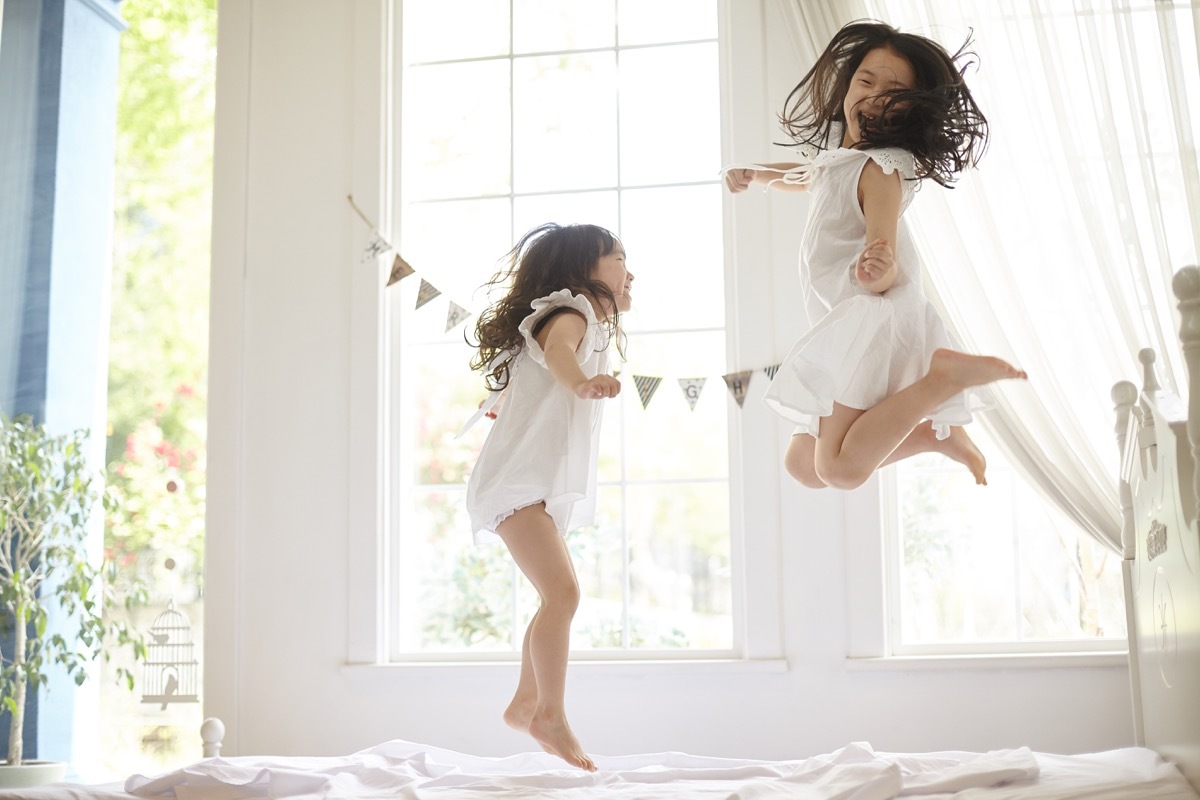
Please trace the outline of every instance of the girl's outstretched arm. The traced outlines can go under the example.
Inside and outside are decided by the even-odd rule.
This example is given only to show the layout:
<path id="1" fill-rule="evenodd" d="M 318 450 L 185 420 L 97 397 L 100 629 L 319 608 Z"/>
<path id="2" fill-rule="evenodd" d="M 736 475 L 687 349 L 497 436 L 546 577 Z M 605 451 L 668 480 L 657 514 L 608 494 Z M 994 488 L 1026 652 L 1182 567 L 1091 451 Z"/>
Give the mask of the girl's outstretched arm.
<path id="1" fill-rule="evenodd" d="M 894 244 L 896 240 L 902 200 L 901 179 L 899 172 L 885 173 L 875 160 L 868 160 L 860 176 L 858 188 L 858 198 L 866 223 L 866 245 L 860 254 L 855 271 L 855 277 L 859 284 L 869 291 L 881 293 L 890 288 L 896 279 L 898 272 L 894 256 Z"/>
<path id="2" fill-rule="evenodd" d="M 780 179 L 783 174 L 804 167 L 799 163 L 782 163 L 759 164 L 768 169 L 734 168 L 729 169 L 724 172 L 725 185 L 731 193 L 739 193 L 746 190 L 751 184 L 756 183 L 765 185 L 769 188 L 774 188 L 785 191 L 807 191 L 808 183 L 789 183 Z"/>
<path id="3" fill-rule="evenodd" d="M 579 397 L 585 399 L 595 399 L 615 397 L 619 393 L 621 386 L 618 380 L 611 375 L 601 374 L 589 379 L 580 368 L 575 353 L 587 330 L 587 322 L 582 315 L 574 311 L 566 311 L 552 316 L 535 337 L 544 352 L 547 367 L 556 380 Z"/>

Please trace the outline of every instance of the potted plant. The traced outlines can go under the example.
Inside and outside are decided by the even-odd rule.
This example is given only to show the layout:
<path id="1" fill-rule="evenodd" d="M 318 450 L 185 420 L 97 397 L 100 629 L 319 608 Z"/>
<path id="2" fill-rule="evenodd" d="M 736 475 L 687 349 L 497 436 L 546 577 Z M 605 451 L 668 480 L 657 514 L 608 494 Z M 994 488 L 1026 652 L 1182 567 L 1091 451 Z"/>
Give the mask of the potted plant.
<path id="1" fill-rule="evenodd" d="M 25 762 L 22 732 L 27 694 L 46 686 L 49 666 L 58 665 L 79 685 L 87 679 L 89 663 L 112 658 L 113 648 L 131 647 L 135 660 L 145 659 L 146 647 L 139 633 L 110 614 L 120 605 L 111 577 L 115 574 L 110 565 L 96 564 L 88 555 L 89 522 L 97 501 L 106 498 L 99 475 L 89 466 L 85 451 L 87 431 L 56 436 L 26 416 L 12 419 L 0 414 L 0 618 L 0 627 L 13 644 L 0 656 L 0 711 L 11 715 L 7 761 L 0 769 L 0 786 L 27 786 L 63 780 L 66 764 L 44 767 L 45 762 Z M 49 611 L 56 607 L 65 621 L 58 632 L 48 629 Z M 133 688 L 133 672 L 123 667 L 117 669 L 118 680 Z M 135 591 L 124 602 L 128 608 L 138 599 Z"/>

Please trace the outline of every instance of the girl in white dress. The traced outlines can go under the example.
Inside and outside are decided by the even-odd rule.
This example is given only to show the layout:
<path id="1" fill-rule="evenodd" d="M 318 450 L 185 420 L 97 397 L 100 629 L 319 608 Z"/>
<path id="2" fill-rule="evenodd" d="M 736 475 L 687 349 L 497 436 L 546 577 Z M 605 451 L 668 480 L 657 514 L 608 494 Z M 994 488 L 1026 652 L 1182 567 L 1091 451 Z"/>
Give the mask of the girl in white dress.
<path id="1" fill-rule="evenodd" d="M 503 717 L 510 726 L 532 735 L 546 750 L 585 770 L 596 770 L 566 721 L 564 699 L 570 628 L 581 594 L 563 534 L 570 529 L 591 524 L 594 513 L 598 433 L 603 399 L 615 397 L 622 386 L 608 371 L 608 347 L 619 334 L 619 313 L 630 309 L 632 274 L 626 269 L 623 245 L 611 232 L 596 226 L 547 224 L 528 232 L 508 254 L 508 266 L 489 285 L 508 287 L 506 296 L 479 316 L 475 331 L 479 348 L 470 365 L 484 374 L 494 401 L 503 391 L 503 403 L 468 481 L 467 506 L 476 539 L 491 532 L 500 535 L 518 566 L 539 593 L 541 603 L 525 632 L 518 688 Z"/>
<path id="2" fill-rule="evenodd" d="M 769 406 L 797 425 L 784 461 L 788 472 L 804 486 L 852 489 L 862 484 L 878 467 L 922 452 L 939 451 L 969 468 L 978 484 L 986 484 L 985 459 L 963 428 L 974 411 L 991 404 L 983 384 L 1027 375 L 1001 359 L 959 353 L 922 289 L 920 262 L 902 218 L 921 179 L 930 178 L 947 187 L 964 167 L 975 165 L 986 144 L 987 124 L 956 66 L 966 47 L 952 57 L 934 41 L 874 22 L 854 22 L 842 28 L 788 98 L 780 122 L 806 159 L 798 163 L 740 165 L 725 169 L 726 188 L 737 194 L 753 183 L 811 193 L 809 216 L 800 253 L 800 274 L 811 328 L 784 359 L 764 397 Z"/>

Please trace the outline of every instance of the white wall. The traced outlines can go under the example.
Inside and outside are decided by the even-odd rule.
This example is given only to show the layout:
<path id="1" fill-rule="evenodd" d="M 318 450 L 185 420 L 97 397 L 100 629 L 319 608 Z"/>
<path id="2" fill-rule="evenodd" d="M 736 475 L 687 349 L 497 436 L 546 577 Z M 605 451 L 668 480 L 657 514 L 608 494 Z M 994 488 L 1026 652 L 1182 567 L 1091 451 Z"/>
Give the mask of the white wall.
<path id="1" fill-rule="evenodd" d="M 515 684 L 516 666 L 345 668 L 349 609 L 364 602 L 348 582 L 351 522 L 373 516 L 353 504 L 366 494 L 350 477 L 358 474 L 351 380 L 361 271 L 362 226 L 345 201 L 373 154 L 360 153 L 361 123 L 353 117 L 356 53 L 381 0 L 224 0 L 220 3 L 212 298 L 205 711 L 227 722 L 226 754 L 341 754 L 397 737 L 482 755 L 501 755 L 535 748 L 533 742 L 506 729 L 499 717 Z M 843 521 L 848 503 L 863 502 L 862 496 L 801 490 L 779 477 L 783 517 L 780 610 L 788 669 L 573 665 L 569 677 L 568 710 L 584 746 L 599 754 L 676 750 L 733 757 L 789 758 L 828 752 L 852 740 L 867 740 L 880 750 L 986 749 L 1024 744 L 1043 751 L 1082 752 L 1132 744 L 1128 676 L 1125 667 L 862 670 L 847 668 L 848 624 Z M 782 296 L 793 283 L 799 206 L 785 198 L 769 201 L 773 279 Z M 781 55 L 765 92 L 775 106 L 797 74 Z M 783 46 L 773 38 L 747 57 L 776 59 Z M 781 339 L 797 324 L 784 307 L 774 324 Z"/>

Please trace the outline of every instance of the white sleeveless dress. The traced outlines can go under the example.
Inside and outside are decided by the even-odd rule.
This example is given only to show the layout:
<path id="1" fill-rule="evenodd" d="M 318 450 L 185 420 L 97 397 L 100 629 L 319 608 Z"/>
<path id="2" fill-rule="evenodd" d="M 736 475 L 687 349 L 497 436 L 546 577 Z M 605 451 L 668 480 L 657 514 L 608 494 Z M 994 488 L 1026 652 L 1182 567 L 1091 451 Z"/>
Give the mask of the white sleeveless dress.
<path id="1" fill-rule="evenodd" d="M 504 401 L 468 479 L 466 505 L 475 541 L 480 542 L 516 510 L 542 502 L 560 532 L 592 524 L 595 515 L 596 481 L 600 421 L 604 400 L 587 400 L 577 397 L 554 378 L 547 367 L 544 353 L 532 334 L 535 324 L 554 309 L 566 307 L 580 311 L 588 321 L 587 331 L 575 352 L 581 369 L 588 378 L 607 371 L 609 335 L 587 298 L 564 289 L 532 302 L 532 311 L 518 326 L 525 342 L 511 364 L 509 382 L 504 392 Z"/>
<path id="2" fill-rule="evenodd" d="M 801 281 L 811 330 L 798 340 L 784 359 L 763 399 L 772 409 L 797 425 L 796 433 L 818 434 L 820 417 L 831 415 L 834 402 L 856 409 L 868 409 L 927 374 L 933 351 L 939 348 L 959 349 L 923 292 L 921 264 L 903 217 L 917 188 L 913 158 L 909 152 L 895 148 L 868 150 L 840 148 L 823 151 L 781 180 L 809 183 L 810 208 L 799 259 Z M 858 201 L 858 180 L 868 160 L 876 161 L 888 175 L 898 170 L 902 179 L 901 217 L 894 249 L 899 274 L 891 288 L 879 295 L 862 288 L 854 279 L 855 262 L 866 245 L 866 222 Z M 972 412 L 992 406 L 992 395 L 981 387 L 953 396 L 929 415 L 939 440 L 949 436 L 949 427 L 971 422 Z"/>

